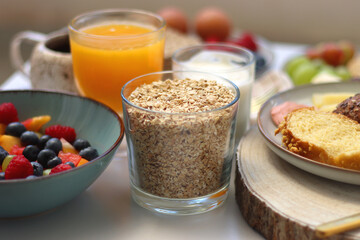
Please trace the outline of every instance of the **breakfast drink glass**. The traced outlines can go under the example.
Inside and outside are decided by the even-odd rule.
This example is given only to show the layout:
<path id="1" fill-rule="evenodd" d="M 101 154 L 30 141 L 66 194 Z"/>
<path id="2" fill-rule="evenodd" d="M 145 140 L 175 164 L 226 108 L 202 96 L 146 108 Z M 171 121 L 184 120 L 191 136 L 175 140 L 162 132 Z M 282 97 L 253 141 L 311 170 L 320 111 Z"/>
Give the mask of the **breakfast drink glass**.
<path id="1" fill-rule="evenodd" d="M 69 23 L 70 41 L 74 74 L 76 85 L 81 95 L 95 99 L 113 108 L 118 114 L 122 114 L 122 101 L 120 93 L 122 88 L 126 82 L 138 76 L 152 72 L 161 71 L 163 67 L 163 62 L 165 31 L 166 25 L 164 20 L 159 16 L 152 13 L 139 10 L 123 9 L 111 9 L 96 11 L 77 16 Z"/>
<path id="2" fill-rule="evenodd" d="M 167 71 L 147 74 L 130 81 L 124 86 L 121 93 L 123 100 L 123 112 L 129 162 L 130 182 L 132 197 L 139 205 L 156 212 L 177 215 L 195 214 L 205 212 L 216 208 L 223 204 L 228 194 L 232 164 L 234 156 L 233 151 L 235 140 L 235 128 L 238 104 L 240 94 L 237 86 L 229 80 L 209 73 L 197 72 L 185 72 Z M 140 83 L 146 83 L 139 87 Z M 188 78 L 183 76 L 192 76 Z"/>
<path id="3" fill-rule="evenodd" d="M 247 131 L 250 125 L 251 94 L 255 73 L 255 58 L 253 53 L 247 49 L 227 44 L 204 44 L 180 49 L 175 52 L 172 57 L 172 62 L 173 70 L 180 70 L 184 71 L 189 70 L 203 71 L 219 75 L 233 82 L 240 89 L 240 98 L 238 106 L 238 112 L 235 139 L 235 147 L 237 147 L 243 134 Z"/>

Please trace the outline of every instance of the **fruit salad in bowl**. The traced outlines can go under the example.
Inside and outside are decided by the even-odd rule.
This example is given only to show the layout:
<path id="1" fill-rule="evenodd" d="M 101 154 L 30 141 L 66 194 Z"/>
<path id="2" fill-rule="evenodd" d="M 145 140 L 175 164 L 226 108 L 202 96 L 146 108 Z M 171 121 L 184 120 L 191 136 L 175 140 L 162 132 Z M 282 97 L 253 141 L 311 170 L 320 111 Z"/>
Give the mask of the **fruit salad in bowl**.
<path id="1" fill-rule="evenodd" d="M 356 50 L 355 45 L 348 41 L 341 41 L 337 42 L 331 42 L 321 43 L 307 49 L 304 54 L 290 59 L 286 64 L 284 69 L 291 79 L 295 86 L 307 84 L 311 84 L 346 81 L 353 77 L 347 66 L 347 65 L 354 57 Z"/>
<path id="2" fill-rule="evenodd" d="M 64 93 L 44 91 L 21 90 L 17 91 L 0 91 L 0 195 L 0 217 L 16 217 L 37 214 L 57 207 L 69 201 L 79 194 L 92 184 L 108 166 L 123 138 L 124 130 L 121 118 L 111 109 L 102 104 L 90 99 L 74 95 Z"/>
<path id="3" fill-rule="evenodd" d="M 0 180 L 25 178 L 30 179 L 53 174 L 68 170 L 82 165 L 97 158 L 99 155 L 96 149 L 92 147 L 88 141 L 77 137 L 75 129 L 69 126 L 63 126 L 59 124 L 46 127 L 43 132 L 39 131 L 51 120 L 51 115 L 45 115 L 28 118 L 20 123 L 16 107 L 10 102 L 0 103 Z"/>

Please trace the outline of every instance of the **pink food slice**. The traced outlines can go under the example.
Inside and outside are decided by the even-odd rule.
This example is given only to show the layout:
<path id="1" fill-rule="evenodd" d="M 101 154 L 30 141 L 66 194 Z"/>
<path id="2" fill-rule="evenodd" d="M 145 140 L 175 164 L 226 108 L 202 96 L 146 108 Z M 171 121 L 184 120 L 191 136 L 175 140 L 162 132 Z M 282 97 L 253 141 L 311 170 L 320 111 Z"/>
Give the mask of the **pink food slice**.
<path id="1" fill-rule="evenodd" d="M 301 108 L 308 107 L 308 106 L 302 104 L 298 104 L 294 102 L 285 102 L 277 106 L 274 106 L 271 110 L 271 116 L 274 123 L 277 126 L 283 121 L 285 116 L 289 113 L 297 109 Z"/>

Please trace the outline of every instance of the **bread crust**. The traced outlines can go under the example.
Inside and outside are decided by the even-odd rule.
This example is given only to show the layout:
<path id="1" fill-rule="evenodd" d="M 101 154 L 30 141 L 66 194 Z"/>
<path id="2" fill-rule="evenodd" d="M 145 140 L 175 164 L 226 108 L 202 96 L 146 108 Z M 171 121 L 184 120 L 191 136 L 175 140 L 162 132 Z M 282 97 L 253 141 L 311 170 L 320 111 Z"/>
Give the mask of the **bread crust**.
<path id="1" fill-rule="evenodd" d="M 329 155 L 325 149 L 312 143 L 303 140 L 297 137 L 288 127 L 289 122 L 292 116 L 298 111 L 301 111 L 305 108 L 295 110 L 287 115 L 275 131 L 275 135 L 282 133 L 282 142 L 285 147 L 290 151 L 301 156 L 323 163 L 345 168 L 360 170 L 360 145 L 359 147 L 359 151 L 354 153 L 344 153 L 337 156 L 336 157 Z M 342 119 L 342 121 L 351 121 L 355 124 L 359 124 L 357 122 L 342 115 L 334 113 L 328 113 L 333 114 Z M 316 115 L 316 110 L 312 106 L 305 109 L 311 109 Z"/>

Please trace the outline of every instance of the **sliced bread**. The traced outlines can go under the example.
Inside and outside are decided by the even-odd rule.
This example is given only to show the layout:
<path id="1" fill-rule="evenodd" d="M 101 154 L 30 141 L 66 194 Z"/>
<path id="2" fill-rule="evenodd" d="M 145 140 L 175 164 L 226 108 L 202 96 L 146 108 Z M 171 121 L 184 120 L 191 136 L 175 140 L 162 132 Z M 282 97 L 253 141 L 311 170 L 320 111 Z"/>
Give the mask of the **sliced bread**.
<path id="1" fill-rule="evenodd" d="M 353 120 L 340 114 L 318 111 L 311 107 L 298 109 L 288 114 L 275 132 L 275 134 L 282 133 L 282 142 L 290 151 L 310 159 L 329 164 L 341 167 L 360 170 L 360 124 Z"/>

